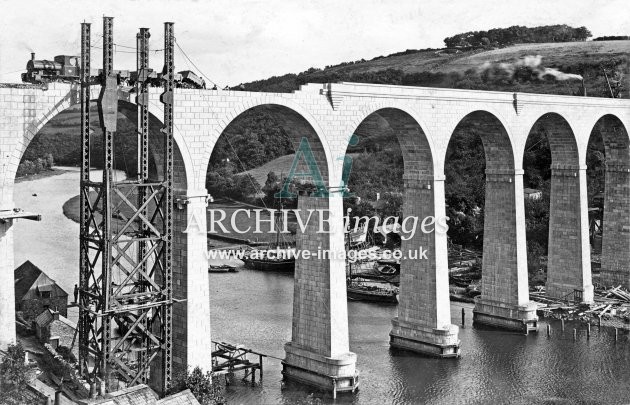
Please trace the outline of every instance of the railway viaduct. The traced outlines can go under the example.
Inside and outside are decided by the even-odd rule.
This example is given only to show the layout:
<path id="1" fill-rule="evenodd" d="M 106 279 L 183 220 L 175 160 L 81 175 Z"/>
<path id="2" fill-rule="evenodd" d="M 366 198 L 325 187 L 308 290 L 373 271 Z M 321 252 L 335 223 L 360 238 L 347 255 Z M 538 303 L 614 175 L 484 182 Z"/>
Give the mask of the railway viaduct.
<path id="1" fill-rule="evenodd" d="M 306 136 L 331 191 L 342 184 L 343 159 L 352 133 L 375 117 L 395 131 L 404 157 L 404 216 L 445 216 L 444 166 L 449 138 L 463 128 L 474 128 L 482 138 L 486 159 L 486 189 L 482 292 L 473 311 L 476 322 L 525 331 L 536 328 L 535 304 L 529 301 L 528 290 L 522 159 L 528 134 L 544 127 L 552 150 L 548 292 L 558 298 L 573 294 L 586 303 L 593 301 L 589 242 L 586 181 L 586 154 L 589 137 L 598 130 L 604 138 L 607 161 L 602 266 L 602 279 L 605 283 L 630 287 L 630 146 L 627 129 L 630 125 L 630 101 L 610 99 L 346 83 L 308 84 L 290 94 L 178 89 L 175 95 L 176 174 L 178 194 L 174 262 L 176 297 L 188 299 L 175 307 L 174 362 L 211 368 L 210 349 L 211 330 L 205 230 L 184 232 L 194 215 L 206 216 L 206 171 L 212 150 L 223 130 L 247 110 L 258 109 L 270 112 L 297 141 Z M 286 345 L 285 374 L 316 385 L 328 386 L 334 377 L 342 385 L 353 385 L 356 357 L 349 348 L 344 262 L 340 259 L 299 259 L 296 264 L 292 338 Z M 392 320 L 391 345 L 445 357 L 459 353 L 458 327 L 451 324 L 446 234 L 418 232 L 403 245 L 403 252 L 421 246 L 428 250 L 427 260 L 402 260 L 399 315 Z M 21 156 L 37 132 L 58 113 L 78 102 L 78 86 L 56 82 L 45 88 L 0 87 L 0 210 L 12 210 L 14 178 Z M 15 340 L 13 276 L 13 220 L 0 222 L 0 348 Z M 320 235 L 310 225 L 298 238 L 298 249 L 343 248 L 342 220 L 342 198 L 333 191 L 327 199 L 301 195 L 298 208 L 330 208 L 334 232 Z M 150 107 L 153 117 L 162 117 L 159 89 L 152 89 Z M 120 104 L 133 107 L 133 98 L 122 93 Z"/>

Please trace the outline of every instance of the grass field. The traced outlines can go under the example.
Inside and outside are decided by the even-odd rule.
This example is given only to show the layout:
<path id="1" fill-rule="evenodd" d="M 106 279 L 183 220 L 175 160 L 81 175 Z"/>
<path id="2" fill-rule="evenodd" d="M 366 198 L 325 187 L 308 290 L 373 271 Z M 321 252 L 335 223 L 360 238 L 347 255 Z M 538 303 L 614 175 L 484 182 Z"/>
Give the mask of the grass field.
<path id="1" fill-rule="evenodd" d="M 279 157 L 263 165 L 253 169 L 251 169 L 242 173 L 252 175 L 261 187 L 266 183 L 268 173 L 273 171 L 281 178 L 288 174 L 296 154 L 292 154 Z M 358 155 L 358 153 L 350 153 L 349 156 L 354 157 Z"/>
<path id="2" fill-rule="evenodd" d="M 522 71 L 519 77 L 496 76 L 494 70 L 485 70 L 490 67 L 501 69 L 498 63 L 514 63 L 526 56 L 541 56 L 540 68 L 554 68 L 562 72 L 584 75 L 588 97 L 608 97 L 606 80 L 600 67 L 606 66 L 610 75 L 613 66 L 619 73 L 629 73 L 628 56 L 630 52 L 630 41 L 601 41 L 519 44 L 497 49 L 478 49 L 472 50 L 440 49 L 417 51 L 409 50 L 402 54 L 346 63 L 322 69 L 310 69 L 298 74 L 285 74 L 244 84 L 245 88 L 252 91 L 273 91 L 284 92 L 297 90 L 301 84 L 310 82 L 321 83 L 338 81 L 406 85 L 423 87 L 456 88 L 480 90 L 550 94 L 572 95 L 580 90 L 581 80 L 555 80 L 548 76 L 528 77 L 526 71 Z M 623 98 L 630 98 L 629 81 L 621 93 Z"/>
<path id="3" fill-rule="evenodd" d="M 331 72 L 365 72 L 382 70 L 390 68 L 403 70 L 406 74 L 425 71 L 436 72 L 443 72 L 456 71 L 462 73 L 471 68 L 479 68 L 486 62 L 504 62 L 513 61 L 521 57 L 529 55 L 541 55 L 545 65 L 570 64 L 581 59 L 605 58 L 613 55 L 630 53 L 630 41 L 591 41 L 587 42 L 545 43 L 521 44 L 495 50 L 466 52 L 457 54 L 447 54 L 433 50 L 372 60 L 361 63 L 327 69 Z"/>
<path id="4" fill-rule="evenodd" d="M 279 157 L 263 165 L 253 169 L 247 170 L 244 174 L 251 174 L 261 187 L 266 183 L 268 173 L 272 171 L 282 178 L 281 174 L 287 175 L 289 171 L 294 158 L 296 154 L 292 154 Z"/>

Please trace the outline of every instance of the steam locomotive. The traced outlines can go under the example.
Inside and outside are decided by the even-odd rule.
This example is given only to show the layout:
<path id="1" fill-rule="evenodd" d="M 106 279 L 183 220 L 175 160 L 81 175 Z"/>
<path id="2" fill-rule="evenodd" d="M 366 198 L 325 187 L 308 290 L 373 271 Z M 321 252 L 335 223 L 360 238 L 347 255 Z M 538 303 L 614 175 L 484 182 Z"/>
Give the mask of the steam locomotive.
<path id="1" fill-rule="evenodd" d="M 42 83 L 52 81 L 77 81 L 79 78 L 80 65 L 78 57 L 74 56 L 60 55 L 55 57 L 53 61 L 45 60 L 35 60 L 35 53 L 31 53 L 31 58 L 27 63 L 26 68 L 27 72 L 22 74 L 22 81 L 32 83 Z"/>
<path id="2" fill-rule="evenodd" d="M 31 58 L 27 63 L 26 68 L 27 72 L 22 74 L 22 81 L 26 83 L 40 84 L 54 81 L 67 82 L 75 82 L 79 81 L 80 68 L 80 56 L 60 55 L 54 57 L 53 61 L 45 60 L 35 60 L 35 53 L 31 53 Z M 206 85 L 204 80 L 190 70 L 178 72 L 175 76 L 175 86 L 181 88 L 205 89 Z M 117 70 L 118 81 L 121 86 L 135 86 L 138 78 L 138 72 L 130 72 L 126 70 Z M 148 81 L 150 86 L 157 87 L 162 86 L 163 78 L 163 74 L 155 72 L 153 69 L 149 69 Z M 91 76 L 95 78 L 101 75 L 102 69 L 91 71 Z"/>

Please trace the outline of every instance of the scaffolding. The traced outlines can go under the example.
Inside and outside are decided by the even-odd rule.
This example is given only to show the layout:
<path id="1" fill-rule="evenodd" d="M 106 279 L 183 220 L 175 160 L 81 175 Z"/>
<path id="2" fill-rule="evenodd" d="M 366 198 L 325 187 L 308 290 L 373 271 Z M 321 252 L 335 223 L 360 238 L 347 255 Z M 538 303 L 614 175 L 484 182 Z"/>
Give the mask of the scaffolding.
<path id="1" fill-rule="evenodd" d="M 174 44 L 173 23 L 165 23 L 165 46 L 164 91 L 160 99 L 164 106 L 164 153 L 162 179 L 151 178 L 149 171 L 149 30 L 142 27 L 137 35 L 137 61 L 138 79 L 136 86 L 138 113 L 138 174 L 136 179 L 119 181 L 114 176 L 114 146 L 118 109 L 119 76 L 113 68 L 113 17 L 103 17 L 103 70 L 97 78 L 90 77 L 90 23 L 82 23 L 81 50 L 81 151 L 82 155 L 80 199 L 79 358 L 81 375 L 89 382 L 93 394 L 97 387 L 103 393 L 117 389 L 120 381 L 125 387 L 152 381 L 152 386 L 164 393 L 170 388 L 172 370 L 172 323 L 173 287 L 172 264 L 173 238 L 173 170 L 174 148 L 173 130 Z M 93 83 L 102 87 L 97 103 L 102 130 L 102 178 L 95 180 L 90 177 L 90 87 Z"/>

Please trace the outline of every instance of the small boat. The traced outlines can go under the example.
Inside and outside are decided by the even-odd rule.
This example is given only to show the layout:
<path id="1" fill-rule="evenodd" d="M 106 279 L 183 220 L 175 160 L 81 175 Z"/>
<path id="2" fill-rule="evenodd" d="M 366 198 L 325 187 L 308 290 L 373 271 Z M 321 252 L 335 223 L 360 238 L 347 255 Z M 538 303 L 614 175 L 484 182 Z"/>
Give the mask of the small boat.
<path id="1" fill-rule="evenodd" d="M 220 273 L 235 272 L 239 271 L 234 266 L 226 265 L 210 265 L 208 269 L 209 274 L 210 273 Z"/>
<path id="2" fill-rule="evenodd" d="M 347 287 L 347 295 L 349 299 L 354 300 L 389 303 L 395 304 L 398 303 L 398 289 L 394 288 L 387 288 L 365 285 L 360 283 L 350 282 Z"/>
<path id="3" fill-rule="evenodd" d="M 465 288 L 479 279 L 476 275 L 472 274 L 449 274 L 449 283 L 459 287 Z"/>
<path id="4" fill-rule="evenodd" d="M 390 275 L 399 274 L 400 272 L 400 261 L 395 259 L 381 259 L 377 259 L 378 269 L 382 274 Z"/>
<path id="5" fill-rule="evenodd" d="M 395 265 L 389 264 L 383 264 L 380 262 L 376 262 L 381 266 L 377 266 L 378 271 L 382 274 L 388 276 L 392 276 L 400 273 L 400 267 L 396 268 Z"/>

